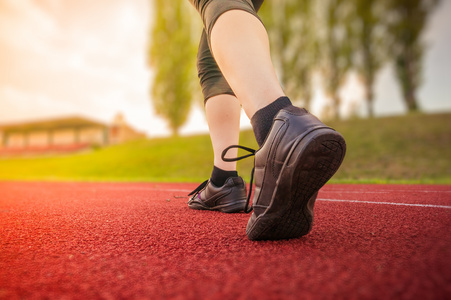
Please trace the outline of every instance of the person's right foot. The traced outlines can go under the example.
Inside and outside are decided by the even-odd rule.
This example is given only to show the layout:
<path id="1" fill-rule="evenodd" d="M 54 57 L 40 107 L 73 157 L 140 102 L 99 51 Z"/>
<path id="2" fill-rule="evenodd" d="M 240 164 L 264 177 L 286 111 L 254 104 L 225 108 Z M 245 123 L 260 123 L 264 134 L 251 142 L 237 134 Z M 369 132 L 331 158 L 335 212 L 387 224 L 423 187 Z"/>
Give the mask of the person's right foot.
<path id="1" fill-rule="evenodd" d="M 253 200 L 253 212 L 248 222 L 246 233 L 250 240 L 270 240 L 296 238 L 305 235 L 311 231 L 313 219 L 313 207 L 319 190 L 334 174 L 342 163 L 346 149 L 345 141 L 339 133 L 328 127 L 305 110 L 291 106 L 280 111 L 274 119 L 273 125 L 263 145 L 255 154 L 255 194 Z"/>
<path id="2" fill-rule="evenodd" d="M 226 181 L 223 186 L 217 187 L 209 180 L 206 181 L 188 195 L 192 197 L 188 201 L 189 208 L 200 210 L 215 210 L 227 213 L 232 213 L 244 211 L 246 204 L 247 195 L 246 190 L 246 186 L 243 179 L 239 177 L 229 177 Z"/>

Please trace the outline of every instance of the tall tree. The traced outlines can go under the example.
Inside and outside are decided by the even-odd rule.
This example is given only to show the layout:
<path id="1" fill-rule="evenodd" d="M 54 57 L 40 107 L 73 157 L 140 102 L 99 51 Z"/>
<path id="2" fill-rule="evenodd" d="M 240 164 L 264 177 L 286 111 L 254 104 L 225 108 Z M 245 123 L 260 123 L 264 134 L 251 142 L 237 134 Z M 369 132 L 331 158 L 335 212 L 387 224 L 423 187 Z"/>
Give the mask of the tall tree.
<path id="1" fill-rule="evenodd" d="M 367 113 L 369 117 L 374 117 L 374 84 L 377 73 L 386 61 L 387 57 L 388 40 L 386 31 L 384 17 L 386 13 L 386 4 L 380 0 L 354 0 L 354 9 L 355 17 L 353 18 L 355 22 L 354 33 L 355 31 L 355 59 L 354 66 L 362 81 L 365 91 L 365 96 L 367 104 Z"/>
<path id="2" fill-rule="evenodd" d="M 419 111 L 418 100 L 416 96 L 417 90 L 421 83 L 422 61 L 425 49 L 425 45 L 421 40 L 421 36 L 431 12 L 441 0 L 389 0 L 389 29 L 392 47 L 390 52 L 393 58 L 396 72 L 396 76 L 401 87 L 405 103 L 409 112 Z"/>
<path id="3" fill-rule="evenodd" d="M 316 18 L 313 0 L 273 0 L 263 5 L 261 14 L 264 20 L 270 36 L 272 57 L 281 82 L 287 94 L 296 102 L 301 102 L 304 107 L 309 109 L 312 95 L 312 74 L 317 62 L 317 54 L 316 31 L 311 29 L 315 27 Z"/>
<path id="4" fill-rule="evenodd" d="M 325 16 L 324 32 L 324 36 L 321 45 L 323 66 L 322 67 L 323 82 L 326 93 L 332 100 L 332 108 L 335 119 L 340 119 L 340 113 L 341 97 L 339 93 L 339 89 L 345 82 L 348 72 L 352 65 L 352 55 L 354 48 L 354 33 L 352 29 L 352 1 L 348 0 L 328 0 L 320 3 L 325 5 L 321 8 Z"/>
<path id="5" fill-rule="evenodd" d="M 186 0 L 173 0 L 169 1 L 161 0 L 154 0 L 154 22 L 152 30 L 152 36 L 149 54 L 150 65 L 154 71 L 154 79 L 151 92 L 154 107 L 157 114 L 165 118 L 174 134 L 178 134 L 179 129 L 185 122 L 190 111 L 192 99 L 199 94 L 196 90 L 197 84 L 195 65 L 195 56 L 197 44 L 194 39 L 192 17 L 189 11 L 191 11 Z"/>

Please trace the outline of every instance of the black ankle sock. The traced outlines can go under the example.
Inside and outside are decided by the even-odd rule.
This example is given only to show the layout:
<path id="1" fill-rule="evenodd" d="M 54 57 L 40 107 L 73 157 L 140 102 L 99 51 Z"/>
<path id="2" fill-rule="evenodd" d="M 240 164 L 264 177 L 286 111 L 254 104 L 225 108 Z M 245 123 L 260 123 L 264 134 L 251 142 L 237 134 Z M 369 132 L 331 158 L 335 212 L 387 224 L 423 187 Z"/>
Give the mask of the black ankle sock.
<path id="1" fill-rule="evenodd" d="M 252 116 L 251 121 L 252 126 L 258 145 L 261 147 L 269 132 L 273 123 L 273 119 L 280 110 L 289 106 L 292 106 L 292 104 L 288 97 L 280 97 L 272 103 L 263 108 L 259 110 Z"/>
<path id="2" fill-rule="evenodd" d="M 216 167 L 215 165 L 214 167 L 211 176 L 210 180 L 214 185 L 219 187 L 224 185 L 225 181 L 230 177 L 237 177 L 238 175 L 237 171 L 226 171 Z"/>

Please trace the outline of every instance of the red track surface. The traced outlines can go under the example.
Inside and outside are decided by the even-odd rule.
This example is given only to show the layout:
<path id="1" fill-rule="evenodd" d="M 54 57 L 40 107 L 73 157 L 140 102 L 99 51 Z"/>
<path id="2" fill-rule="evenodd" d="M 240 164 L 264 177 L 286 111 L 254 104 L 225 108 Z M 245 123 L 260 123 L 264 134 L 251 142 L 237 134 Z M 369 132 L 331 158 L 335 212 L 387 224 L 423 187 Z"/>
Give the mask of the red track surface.
<path id="1" fill-rule="evenodd" d="M 175 299 L 341 299 L 451 299 L 451 186 L 387 185 L 327 185 L 320 193 L 316 208 L 315 226 L 308 236 L 296 240 L 282 241 L 252 242 L 245 237 L 245 228 L 249 215 L 188 210 L 185 194 L 197 185 L 189 184 L 56 183 L 32 183 L 0 182 L 0 299 L 17 299 L 21 298 L 80 299 L 168 298 Z"/>

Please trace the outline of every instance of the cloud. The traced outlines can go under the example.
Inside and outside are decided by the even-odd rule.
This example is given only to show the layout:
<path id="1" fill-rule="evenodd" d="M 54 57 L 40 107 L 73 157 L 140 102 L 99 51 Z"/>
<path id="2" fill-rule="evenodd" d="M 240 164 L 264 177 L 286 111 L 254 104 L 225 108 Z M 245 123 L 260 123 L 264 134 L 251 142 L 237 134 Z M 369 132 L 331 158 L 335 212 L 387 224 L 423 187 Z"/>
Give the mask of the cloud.
<path id="1" fill-rule="evenodd" d="M 150 85 L 152 74 L 147 65 L 147 50 L 152 12 L 151 1 L 147 0 L 9 0 L 0 0 L 0 123 L 75 114 L 79 114 L 106 122 L 111 121 L 116 113 L 122 112 L 129 123 L 153 137 L 169 133 L 165 122 L 154 114 L 150 101 Z M 447 31 L 451 6 L 448 2 L 439 8 L 426 34 L 426 39 L 431 46 L 426 58 L 425 75 L 427 79 L 419 92 L 425 109 L 436 110 L 449 107 L 450 86 L 445 82 L 449 77 L 449 59 L 447 59 L 451 44 Z M 376 85 L 376 113 L 381 114 L 405 111 L 391 70 L 386 68 L 379 75 Z M 188 125 L 181 131 L 187 133 L 208 130 L 203 115 L 198 108 L 191 113 Z M 320 90 L 315 89 L 314 111 L 319 111 L 325 96 Z M 353 84 L 343 91 L 353 102 L 359 93 Z"/>
<path id="2" fill-rule="evenodd" d="M 158 135 L 165 130 L 163 120 L 153 117 L 149 97 L 151 73 L 146 64 L 147 46 L 150 16 L 150 8 L 147 0 L 124 0 L 70 1 L 42 0 L 38 1 L 22 0 L 3 0 L 0 4 L 0 67 L 0 122 L 41 118 L 70 114 L 79 114 L 109 122 L 120 110 L 131 124 L 151 135 Z"/>
<path id="3" fill-rule="evenodd" d="M 37 119 L 36 110 L 46 110 L 46 117 L 58 117 L 61 113 L 65 115 L 71 115 L 79 113 L 81 112 L 77 110 L 77 106 L 69 102 L 58 102 L 44 94 L 28 93 L 9 86 L 4 87 L 0 87 L 0 99 L 3 99 L 0 103 L 0 117 L 1 123 L 9 123 L 18 120 Z M 17 118 L 17 114 L 21 116 L 21 118 Z"/>

